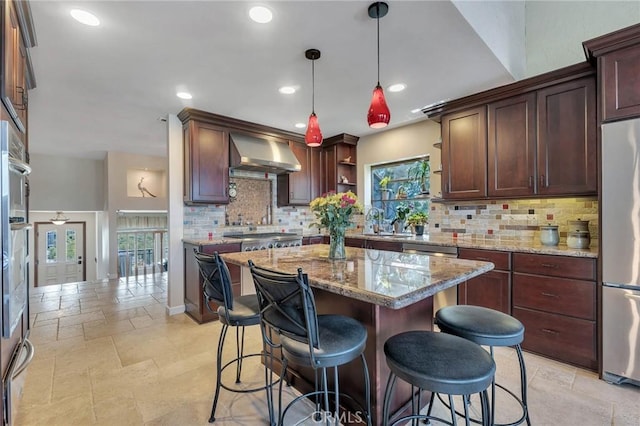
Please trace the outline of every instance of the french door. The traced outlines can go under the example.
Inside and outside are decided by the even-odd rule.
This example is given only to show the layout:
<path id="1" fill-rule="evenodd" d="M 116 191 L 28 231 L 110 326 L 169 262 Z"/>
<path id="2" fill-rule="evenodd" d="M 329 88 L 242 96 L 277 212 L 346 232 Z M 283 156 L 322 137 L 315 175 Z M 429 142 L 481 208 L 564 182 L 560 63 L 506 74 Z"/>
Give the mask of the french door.
<path id="1" fill-rule="evenodd" d="M 68 222 L 62 225 L 55 225 L 47 222 L 45 223 L 35 223 L 36 238 L 35 251 L 36 255 L 35 286 L 40 286 L 86 281 L 85 250 L 85 222 Z"/>

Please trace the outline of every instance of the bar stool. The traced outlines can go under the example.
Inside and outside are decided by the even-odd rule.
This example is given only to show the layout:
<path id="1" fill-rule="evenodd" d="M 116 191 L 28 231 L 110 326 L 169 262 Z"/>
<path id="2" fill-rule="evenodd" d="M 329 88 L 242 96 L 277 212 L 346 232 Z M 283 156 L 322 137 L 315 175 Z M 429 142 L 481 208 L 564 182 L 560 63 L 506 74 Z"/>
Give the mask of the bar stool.
<path id="1" fill-rule="evenodd" d="M 271 347 L 271 353 L 275 349 L 280 349 L 282 354 L 282 365 L 281 378 L 285 377 L 288 363 L 311 368 L 315 371 L 315 390 L 297 397 L 282 411 L 282 379 L 279 388 L 279 425 L 284 425 L 287 412 L 297 401 L 307 397 L 316 397 L 316 410 L 311 414 L 314 424 L 332 418 L 337 426 L 340 420 L 340 397 L 344 396 L 359 405 L 351 396 L 345 394 L 341 395 L 339 389 L 338 367 L 346 364 L 359 357 L 362 363 L 365 389 L 366 423 L 371 426 L 370 388 L 368 367 L 364 354 L 367 338 L 367 329 L 358 321 L 343 315 L 317 315 L 314 296 L 308 282 L 308 277 L 299 268 L 297 274 L 286 274 L 258 267 L 250 259 L 249 264 L 260 305 L 261 326 L 265 343 Z M 328 389 L 327 368 L 333 368 L 334 391 Z M 279 334 L 280 344 L 275 343 L 267 333 L 270 328 Z M 330 406 L 329 394 L 334 394 L 333 411 Z M 323 412 L 318 411 L 322 404 Z M 319 384 L 318 371 L 321 377 Z M 320 396 L 324 401 L 320 404 Z"/>
<path id="2" fill-rule="evenodd" d="M 217 312 L 222 326 L 217 349 L 216 376 L 216 387 L 210 416 L 209 423 L 216 422 L 215 414 L 221 388 L 238 393 L 249 393 L 263 390 L 267 391 L 267 403 L 270 424 L 273 424 L 273 406 L 270 399 L 270 388 L 272 384 L 266 377 L 267 371 L 265 366 L 265 385 L 248 389 L 228 386 L 221 381 L 222 372 L 228 367 L 232 365 L 236 366 L 235 384 L 241 383 L 241 373 L 243 360 L 250 357 L 262 356 L 262 353 L 244 354 L 244 327 L 260 325 L 260 313 L 258 301 L 256 295 L 247 295 L 234 298 L 231 287 L 231 280 L 229 271 L 224 261 L 217 252 L 212 255 L 199 252 L 194 248 L 195 257 L 201 274 L 203 278 L 203 291 L 207 308 L 211 311 L 208 301 L 213 301 L 219 305 Z M 236 357 L 223 365 L 222 360 L 223 351 L 226 335 L 229 327 L 236 327 Z"/>
<path id="3" fill-rule="evenodd" d="M 429 331 L 409 331 L 392 336 L 384 343 L 384 351 L 390 371 L 385 392 L 383 414 L 383 425 L 387 426 L 389 421 L 389 407 L 397 377 L 412 385 L 412 413 L 394 421 L 392 426 L 404 421 L 421 419 L 434 420 L 450 425 L 456 425 L 456 414 L 452 395 L 469 395 L 479 393 L 482 407 L 482 425 L 490 426 L 490 410 L 488 402 L 487 389 L 493 381 L 495 370 L 495 363 L 489 353 L 476 344 L 457 336 Z M 449 406 L 452 418 L 450 423 L 445 419 L 430 415 L 436 393 L 449 394 Z M 423 390 L 432 391 L 427 414 L 420 414 L 415 410 L 413 393 L 414 387 Z M 466 425 L 470 425 L 470 421 L 467 404 L 464 405 Z M 418 411 L 420 403 L 418 397 Z"/>
<path id="4" fill-rule="evenodd" d="M 439 309 L 436 313 L 435 322 L 442 332 L 462 337 L 479 345 L 489 346 L 491 356 L 493 357 L 493 347 L 514 347 L 518 357 L 520 371 L 521 393 L 520 398 L 502 385 L 492 382 L 492 392 L 491 403 L 492 423 L 496 426 L 515 426 L 526 421 L 527 425 L 531 426 L 527 402 L 527 391 L 526 368 L 520 344 L 524 339 L 524 326 L 519 320 L 502 312 L 483 307 L 468 305 L 458 305 L 456 306 L 449 306 Z M 504 424 L 495 424 L 494 420 L 496 411 L 495 402 L 495 390 L 496 386 L 502 389 L 512 396 L 521 406 L 523 414 L 519 419 L 513 422 Z"/>

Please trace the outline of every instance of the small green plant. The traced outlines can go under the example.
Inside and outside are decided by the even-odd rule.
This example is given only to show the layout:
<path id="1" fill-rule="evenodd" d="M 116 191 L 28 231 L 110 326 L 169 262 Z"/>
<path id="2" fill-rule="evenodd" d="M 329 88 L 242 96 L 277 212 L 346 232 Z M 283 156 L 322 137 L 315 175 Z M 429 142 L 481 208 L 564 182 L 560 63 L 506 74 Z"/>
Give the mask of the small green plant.
<path id="1" fill-rule="evenodd" d="M 389 176 L 384 176 L 380 181 L 380 188 L 384 190 L 388 189 L 387 188 L 388 183 L 392 180 L 391 179 Z"/>
<path id="2" fill-rule="evenodd" d="M 407 223 L 414 226 L 419 225 L 425 225 L 428 221 L 428 214 L 419 210 L 408 215 L 407 219 Z"/>
<path id="3" fill-rule="evenodd" d="M 419 183 L 420 187 L 422 193 L 428 193 L 429 189 L 427 183 L 430 173 L 430 166 L 428 157 L 418 161 L 412 166 L 409 169 L 407 173 L 409 179 L 411 179 Z"/>
<path id="4" fill-rule="evenodd" d="M 396 211 L 396 216 L 392 223 L 392 224 L 398 221 L 403 222 L 406 220 L 411 210 L 408 204 L 403 202 L 397 205 L 395 209 Z"/>

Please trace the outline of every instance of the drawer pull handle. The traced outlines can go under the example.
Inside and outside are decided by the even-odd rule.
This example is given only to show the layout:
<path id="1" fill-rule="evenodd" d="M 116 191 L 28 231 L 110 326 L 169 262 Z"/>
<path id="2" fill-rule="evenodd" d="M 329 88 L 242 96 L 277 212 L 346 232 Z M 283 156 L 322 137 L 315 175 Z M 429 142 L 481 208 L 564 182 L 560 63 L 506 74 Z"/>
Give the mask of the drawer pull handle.
<path id="1" fill-rule="evenodd" d="M 545 328 L 544 327 L 541 331 L 548 334 L 559 335 L 560 333 L 554 330 L 549 329 Z"/>
<path id="2" fill-rule="evenodd" d="M 558 298 L 559 296 L 555 294 L 544 292 L 540 293 L 544 296 L 549 297 Z"/>
<path id="3" fill-rule="evenodd" d="M 485 257 L 477 257 L 476 260 L 486 261 L 490 261 L 490 259 Z"/>
<path id="4" fill-rule="evenodd" d="M 545 263 L 540 264 L 544 267 L 551 268 L 556 268 L 557 270 L 558 266 L 558 265 L 555 264 Z"/>

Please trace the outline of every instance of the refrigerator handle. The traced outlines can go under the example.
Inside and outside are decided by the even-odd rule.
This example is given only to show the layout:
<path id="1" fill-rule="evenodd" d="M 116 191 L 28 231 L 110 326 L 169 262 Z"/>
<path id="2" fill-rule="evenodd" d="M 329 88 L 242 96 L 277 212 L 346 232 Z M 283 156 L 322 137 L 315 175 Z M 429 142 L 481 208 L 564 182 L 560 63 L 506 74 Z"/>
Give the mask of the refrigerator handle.
<path id="1" fill-rule="evenodd" d="M 11 376 L 12 380 L 15 379 L 23 373 L 31 362 L 34 356 L 35 351 L 33 344 L 29 340 L 25 338 L 23 343 L 26 350 L 27 350 L 27 354 L 23 362 L 19 366 L 15 367 L 14 371 L 13 371 Z"/>

